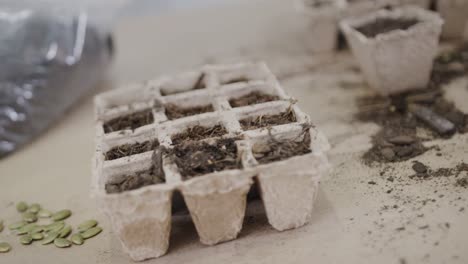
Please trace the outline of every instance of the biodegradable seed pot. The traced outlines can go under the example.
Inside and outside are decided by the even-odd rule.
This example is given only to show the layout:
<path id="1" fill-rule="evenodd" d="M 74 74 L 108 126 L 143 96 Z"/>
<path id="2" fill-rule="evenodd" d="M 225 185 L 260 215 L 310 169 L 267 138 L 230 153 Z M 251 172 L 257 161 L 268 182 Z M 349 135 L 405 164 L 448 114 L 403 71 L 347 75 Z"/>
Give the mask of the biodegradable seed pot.
<path id="1" fill-rule="evenodd" d="M 345 0 L 296 0 L 296 9 L 307 18 L 307 23 L 307 42 L 310 46 L 311 51 L 319 53 L 328 52 L 332 52 L 337 48 L 338 25 L 342 10 L 345 6 Z"/>
<path id="2" fill-rule="evenodd" d="M 400 0 L 346 0 L 346 5 L 342 16 L 345 18 L 349 17 L 353 17 L 363 15 L 368 13 L 374 11 L 387 7 L 392 7 L 396 6 L 400 4 Z"/>
<path id="3" fill-rule="evenodd" d="M 440 14 L 444 20 L 444 24 L 442 33 L 442 37 L 448 39 L 462 39 L 466 24 L 468 21 L 468 0 L 437 0 L 437 10 Z"/>
<path id="4" fill-rule="evenodd" d="M 343 20 L 340 25 L 364 75 L 369 85 L 384 95 L 393 94 L 409 90 L 426 88 L 429 82 L 434 58 L 436 55 L 443 21 L 438 14 L 418 7 L 405 7 L 392 10 L 382 10 L 357 18 Z"/>
<path id="5" fill-rule="evenodd" d="M 96 151 L 93 168 L 92 193 L 97 199 L 104 212 L 110 217 L 113 228 L 124 249 L 134 261 L 139 261 L 164 255 L 169 247 L 172 213 L 184 208 L 176 196 L 181 194 L 203 244 L 212 245 L 237 238 L 244 222 L 248 193 L 257 181 L 269 223 L 279 231 L 300 227 L 310 221 L 320 179 L 327 173 L 329 166 L 326 154 L 329 148 L 327 140 L 311 123 L 309 117 L 293 104 L 294 100 L 285 93 L 274 76 L 264 63 L 245 63 L 230 65 L 207 65 L 199 71 L 158 79 L 131 89 L 113 90 L 97 96 L 95 101 L 97 118 Z M 131 129 L 126 126 L 116 126 L 112 132 L 105 133 L 106 122 L 129 114 L 143 108 L 150 109 L 152 116 L 143 127 Z M 98 232 L 92 220 L 80 225 L 81 229 L 91 227 L 81 235 L 85 238 Z M 123 155 L 109 155 L 109 150 L 120 149 Z M 136 146 L 137 151 L 127 151 L 129 146 Z M 125 124 L 133 124 L 133 119 L 126 118 Z M 143 93 L 149 96 L 141 97 L 137 93 Z M 141 144 L 155 141 L 159 144 Z M 75 237 L 72 243 L 81 243 Z"/>

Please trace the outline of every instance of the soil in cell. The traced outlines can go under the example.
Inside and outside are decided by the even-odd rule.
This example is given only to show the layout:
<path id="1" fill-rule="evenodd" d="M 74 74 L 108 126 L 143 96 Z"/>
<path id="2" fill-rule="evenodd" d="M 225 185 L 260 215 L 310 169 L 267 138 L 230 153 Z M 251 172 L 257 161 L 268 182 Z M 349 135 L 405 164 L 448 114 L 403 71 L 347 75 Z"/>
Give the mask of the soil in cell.
<path id="1" fill-rule="evenodd" d="M 380 34 L 384 34 L 396 30 L 406 30 L 420 22 L 416 19 L 400 19 L 380 18 L 376 19 L 376 20 L 356 28 L 356 30 L 360 32 L 369 38 L 373 38 Z"/>
<path id="2" fill-rule="evenodd" d="M 179 144 L 186 141 L 197 141 L 209 138 L 218 137 L 227 134 L 227 130 L 221 125 L 216 125 L 212 127 L 206 127 L 197 125 L 197 126 L 190 127 L 183 131 L 183 132 L 176 134 L 171 138 L 174 145 Z"/>
<path id="3" fill-rule="evenodd" d="M 230 138 L 231 139 L 218 139 L 214 144 L 209 144 L 206 142 L 185 142 L 175 146 L 172 152 L 175 162 L 184 180 L 210 173 L 217 171 L 220 171 L 234 169 L 241 169 L 241 163 L 237 153 L 237 147 L 234 139 Z"/>
<path id="4" fill-rule="evenodd" d="M 212 105 L 208 105 L 192 107 L 183 108 L 178 106 L 174 104 L 169 104 L 165 106 L 165 113 L 169 120 L 172 120 L 195 115 L 214 111 L 214 110 Z"/>
<path id="5" fill-rule="evenodd" d="M 257 104 L 273 101 L 279 100 L 279 97 L 274 95 L 266 94 L 261 92 L 255 91 L 243 96 L 231 99 L 229 102 L 232 107 L 239 107 Z"/>
<path id="6" fill-rule="evenodd" d="M 104 123 L 104 133 L 110 133 L 116 131 L 124 130 L 129 129 L 134 130 L 139 127 L 145 126 L 154 122 L 154 118 L 151 109 L 147 109 L 138 112 L 123 116 L 112 119 Z"/>
<path id="7" fill-rule="evenodd" d="M 255 117 L 251 117 L 244 119 L 240 120 L 241 127 L 245 130 L 250 130 L 267 127 L 271 126 L 278 125 L 286 124 L 296 122 L 296 117 L 291 107 L 288 110 L 279 114 L 273 115 L 263 115 Z"/>
<path id="8" fill-rule="evenodd" d="M 154 150 L 158 145 L 159 147 L 159 143 L 156 139 L 151 141 L 139 142 L 132 144 L 126 144 L 119 146 L 113 148 L 105 153 L 105 160 L 112 160 L 124 157 L 142 153 Z"/>

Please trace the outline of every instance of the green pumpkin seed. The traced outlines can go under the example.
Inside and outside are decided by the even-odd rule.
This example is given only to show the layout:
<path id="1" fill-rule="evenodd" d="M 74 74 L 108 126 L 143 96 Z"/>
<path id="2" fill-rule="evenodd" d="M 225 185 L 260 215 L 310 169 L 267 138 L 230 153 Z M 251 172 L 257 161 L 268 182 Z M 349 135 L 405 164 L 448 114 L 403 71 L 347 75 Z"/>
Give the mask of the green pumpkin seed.
<path id="1" fill-rule="evenodd" d="M 59 235 L 60 238 L 66 238 L 72 231 L 72 227 L 69 225 L 68 225 L 64 227 L 61 231 Z"/>
<path id="2" fill-rule="evenodd" d="M 84 238 L 80 235 L 82 234 L 77 233 L 75 234 L 73 234 L 70 239 L 71 240 L 73 244 L 80 245 L 82 245 L 84 242 Z"/>
<path id="3" fill-rule="evenodd" d="M 95 220 L 88 220 L 84 222 L 79 225 L 78 226 L 78 230 L 80 233 L 84 232 L 89 229 L 94 227 L 97 226 L 98 222 Z"/>
<path id="4" fill-rule="evenodd" d="M 48 231 L 48 233 L 53 232 L 58 232 L 60 235 L 61 230 L 62 232 L 63 226 L 59 226 L 53 229 Z"/>
<path id="5" fill-rule="evenodd" d="M 34 213 L 32 214 L 37 214 L 41 208 L 41 206 L 39 204 L 35 203 L 36 204 L 32 204 L 27 210 L 27 212 Z"/>
<path id="6" fill-rule="evenodd" d="M 20 228 L 27 224 L 27 222 L 25 221 L 20 221 L 9 225 L 8 228 L 11 230 L 15 230 Z"/>
<path id="7" fill-rule="evenodd" d="M 17 202 L 16 208 L 18 212 L 24 212 L 28 209 L 28 205 L 24 202 L 22 201 L 18 203 Z"/>
<path id="8" fill-rule="evenodd" d="M 64 220 L 65 219 L 71 216 L 72 212 L 70 210 L 66 209 L 55 213 L 51 216 L 54 221 Z"/>
<path id="9" fill-rule="evenodd" d="M 95 227 L 91 228 L 81 234 L 84 239 L 87 239 L 95 236 L 101 232 L 102 230 L 102 228 L 98 227 Z"/>
<path id="10" fill-rule="evenodd" d="M 51 232 L 47 234 L 42 242 L 42 245 L 50 244 L 51 243 L 58 237 L 59 233 L 57 232 Z"/>
<path id="11" fill-rule="evenodd" d="M 4 225 L 3 220 L 0 220 L 0 233 L 3 231 L 4 227 Z"/>
<path id="12" fill-rule="evenodd" d="M 26 245 L 27 245 L 31 244 L 33 240 L 31 236 L 29 235 L 25 235 L 21 237 L 20 238 L 20 243 Z"/>
<path id="13" fill-rule="evenodd" d="M 57 246 L 59 248 L 64 248 L 69 247 L 73 244 L 70 241 L 64 238 L 56 238 L 54 241 L 55 246 Z"/>
<path id="14" fill-rule="evenodd" d="M 44 229 L 44 227 L 42 226 L 37 226 L 35 227 L 31 230 L 29 232 L 30 235 L 37 233 L 41 233 Z"/>
<path id="15" fill-rule="evenodd" d="M 0 253 L 5 253 L 10 251 L 11 249 L 11 245 L 6 242 L 0 242 Z"/>
<path id="16" fill-rule="evenodd" d="M 45 226 L 44 229 L 46 231 L 53 231 L 51 230 L 60 231 L 65 225 L 66 224 L 62 221 L 57 221 L 59 222 L 55 222 L 51 224 Z"/>
<path id="17" fill-rule="evenodd" d="M 18 229 L 16 234 L 19 235 L 23 235 L 30 232 L 37 227 L 38 227 L 37 224 L 33 223 L 29 223 L 31 224 L 27 224 L 22 227 Z"/>
<path id="18" fill-rule="evenodd" d="M 29 223 L 35 222 L 37 221 L 37 217 L 34 213 L 26 212 L 24 213 L 23 214 L 23 220 L 24 220 Z"/>
<path id="19" fill-rule="evenodd" d="M 45 236 L 41 233 L 34 233 L 32 234 L 31 235 L 31 236 L 34 241 L 38 240 L 42 240 L 44 237 Z"/>
<path id="20" fill-rule="evenodd" d="M 45 209 L 41 209 L 37 214 L 38 217 L 41 218 L 50 218 L 52 214 L 51 212 Z"/>

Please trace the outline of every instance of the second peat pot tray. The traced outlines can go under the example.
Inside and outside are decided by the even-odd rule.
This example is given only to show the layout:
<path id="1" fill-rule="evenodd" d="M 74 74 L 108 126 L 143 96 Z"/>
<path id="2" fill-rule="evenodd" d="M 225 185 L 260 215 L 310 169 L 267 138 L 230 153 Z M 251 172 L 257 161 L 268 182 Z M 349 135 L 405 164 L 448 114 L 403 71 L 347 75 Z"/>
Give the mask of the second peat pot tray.
<path id="1" fill-rule="evenodd" d="M 325 152 L 329 149 L 328 141 L 312 124 L 309 118 L 282 89 L 275 77 L 264 63 L 246 63 L 230 65 L 207 65 L 196 71 L 159 79 L 121 89 L 114 90 L 98 95 L 95 99 L 97 123 L 96 128 L 96 152 L 94 162 L 92 192 L 99 202 L 101 207 L 110 218 L 115 232 L 121 241 L 123 248 L 133 260 L 139 261 L 164 255 L 169 247 L 172 214 L 180 205 L 176 198 L 182 196 L 203 244 L 212 245 L 236 238 L 242 227 L 247 203 L 247 194 L 253 186 L 257 188 L 263 202 L 269 223 L 277 230 L 281 231 L 302 226 L 308 222 L 312 214 L 320 179 L 330 168 Z"/>

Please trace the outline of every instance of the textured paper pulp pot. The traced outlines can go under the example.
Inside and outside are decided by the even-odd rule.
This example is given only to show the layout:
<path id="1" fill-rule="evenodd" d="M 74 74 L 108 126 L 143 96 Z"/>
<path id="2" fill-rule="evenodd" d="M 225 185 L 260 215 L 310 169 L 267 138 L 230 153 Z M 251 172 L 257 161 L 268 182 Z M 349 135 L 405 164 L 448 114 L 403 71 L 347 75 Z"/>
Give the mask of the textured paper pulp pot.
<path id="1" fill-rule="evenodd" d="M 213 245 L 222 242 L 231 240 L 236 238 L 241 229 L 245 213 L 247 194 L 253 182 L 251 178 L 240 174 L 236 175 L 228 171 L 196 178 L 184 185 L 181 189 L 184 198 L 202 243 L 208 245 Z"/>
<path id="2" fill-rule="evenodd" d="M 416 7 L 404 7 L 392 11 L 382 10 L 376 12 L 359 18 L 342 21 L 340 25 L 361 68 L 369 85 L 381 93 L 385 95 L 397 93 L 413 89 L 420 89 L 426 87 L 429 82 L 434 58 L 437 52 L 441 30 L 443 22 L 438 14 Z M 395 30 L 384 34 L 380 34 L 373 38 L 369 38 L 355 29 L 358 27 L 370 23 L 379 18 L 391 18 L 395 19 L 404 18 L 417 18 L 420 22 L 406 30 Z"/>
<path id="3" fill-rule="evenodd" d="M 291 171 L 291 168 L 310 168 L 308 164 L 317 162 L 310 156 L 289 159 L 282 164 L 272 166 L 259 173 L 258 178 L 260 193 L 263 200 L 269 223 L 276 229 L 280 231 L 299 227 L 308 223 L 312 214 L 314 202 L 317 196 L 320 176 L 322 172 L 312 170 L 307 170 Z"/>
<path id="4" fill-rule="evenodd" d="M 139 261 L 164 255 L 168 248 L 171 223 L 171 210 L 177 210 L 177 203 L 172 191 L 180 191 L 203 244 L 212 245 L 236 238 L 242 227 L 245 215 L 247 195 L 255 177 L 261 173 L 265 189 L 265 203 L 275 227 L 280 230 L 302 225 L 309 218 L 311 207 L 294 207 L 293 211 L 305 210 L 290 216 L 291 208 L 287 208 L 270 196 L 272 190 L 290 204 L 307 201 L 303 204 L 311 205 L 316 193 L 318 178 L 313 172 L 329 165 L 325 153 L 328 149 L 325 138 L 312 126 L 310 130 L 312 152 L 304 156 L 318 155 L 323 159 L 321 164 L 298 162 L 294 173 L 290 173 L 291 167 L 287 166 L 293 159 L 280 163 L 270 163 L 260 170 L 252 154 L 251 143 L 259 138 L 269 138 L 270 132 L 282 139 L 295 139 L 304 132 L 304 127 L 311 127 L 310 118 L 295 105 L 291 105 L 291 99 L 284 91 L 265 63 L 244 63 L 229 65 L 208 65 L 199 70 L 171 77 L 163 77 L 130 89 L 112 90 L 96 97 L 96 149 L 93 167 L 92 194 L 97 197 L 101 207 L 111 219 L 114 231 L 122 243 L 123 248 L 133 260 Z M 175 147 L 172 140 L 174 135 L 196 125 L 209 127 L 217 124 L 223 125 L 228 133 L 222 137 L 234 139 L 241 168 L 206 174 L 186 179 L 169 150 Z M 145 108 L 151 108 L 154 122 L 134 130 L 126 129 L 104 134 L 103 123 L 112 118 L 125 115 Z M 291 110 L 297 119 L 288 124 L 274 125 L 268 131 L 264 129 L 243 130 L 239 120 L 265 115 L 282 113 Z M 139 172 L 152 171 L 162 173 L 155 168 L 162 168 L 165 181 L 120 193 L 113 193 L 131 174 L 140 178 Z M 161 145 L 155 149 L 110 160 L 106 159 L 108 150 L 125 145 L 145 142 L 156 139 Z M 170 103 L 183 108 L 211 104 L 214 111 L 175 119 L 168 118 L 165 107 Z M 277 100 L 233 108 L 229 100 L 246 95 L 253 91 L 278 96 Z M 287 191 L 280 188 L 286 179 L 283 175 L 288 175 L 293 180 L 299 180 L 299 184 L 288 184 L 293 188 L 298 188 L 300 195 L 286 198 Z M 270 165 L 283 173 L 279 176 L 267 171 Z M 201 76 L 206 87 L 199 89 L 194 88 Z M 216 137 L 203 140 L 210 144 L 216 142 Z M 282 212 L 286 217 L 272 212 Z"/>
<path id="5" fill-rule="evenodd" d="M 305 0 L 296 0 L 296 9 L 307 18 L 307 31 L 306 40 L 312 52 L 321 53 L 332 52 L 336 49 L 338 32 L 338 22 L 340 17 L 341 11 L 344 6 L 344 0 L 331 0 L 330 3 L 322 7 L 312 7 L 307 5 Z"/>
<path id="6" fill-rule="evenodd" d="M 107 195 L 101 200 L 102 207 L 110 218 L 115 232 L 120 241 L 125 252 L 135 261 L 140 261 L 161 256 L 167 252 L 169 245 L 169 241 L 171 226 L 171 205 L 172 191 L 168 189 L 160 189 L 159 186 L 152 186 L 134 191 L 111 195 Z"/>
<path id="7" fill-rule="evenodd" d="M 442 37 L 448 39 L 455 38 L 459 39 L 463 37 L 465 26 L 468 20 L 468 0 L 437 0 L 437 9 L 440 14 L 444 20 L 444 24 L 442 32 Z"/>

